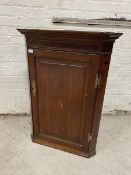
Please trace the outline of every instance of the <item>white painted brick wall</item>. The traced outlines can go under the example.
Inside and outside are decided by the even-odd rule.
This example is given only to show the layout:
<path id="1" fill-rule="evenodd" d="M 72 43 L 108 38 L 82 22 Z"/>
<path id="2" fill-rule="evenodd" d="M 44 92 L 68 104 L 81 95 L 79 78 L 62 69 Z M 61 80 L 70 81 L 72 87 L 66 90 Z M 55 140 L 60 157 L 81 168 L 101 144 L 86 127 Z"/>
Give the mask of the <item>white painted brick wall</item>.
<path id="1" fill-rule="evenodd" d="M 33 1 L 27 0 L 20 1 L 18 0 L 0 0 L 0 98 L 0 113 L 30 113 L 30 99 L 29 94 L 28 73 L 26 57 L 25 38 L 15 29 L 20 28 L 61 29 L 89 30 L 98 31 L 106 31 L 123 32 L 124 34 L 120 39 L 116 41 L 114 47 L 108 81 L 106 91 L 106 96 L 105 96 L 103 113 L 115 113 L 115 111 L 131 111 L 131 29 L 126 29 L 94 27 L 77 26 L 57 25 L 52 24 L 51 20 L 52 16 L 70 17 L 79 18 L 84 18 L 88 19 L 110 17 L 126 17 L 127 19 L 131 19 L 131 1 L 129 0 L 71 0 L 31 0 Z"/>

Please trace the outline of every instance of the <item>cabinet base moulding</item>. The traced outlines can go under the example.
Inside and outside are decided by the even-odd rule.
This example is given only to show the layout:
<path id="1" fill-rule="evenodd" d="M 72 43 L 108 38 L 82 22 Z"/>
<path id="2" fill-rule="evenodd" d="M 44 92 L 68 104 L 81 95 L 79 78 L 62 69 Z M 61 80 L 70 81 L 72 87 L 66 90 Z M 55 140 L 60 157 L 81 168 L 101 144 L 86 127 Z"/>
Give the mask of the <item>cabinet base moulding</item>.
<path id="1" fill-rule="evenodd" d="M 47 146 L 55 149 L 59 149 L 59 150 L 74 154 L 88 158 L 89 158 L 95 155 L 96 153 L 96 151 L 89 153 L 84 152 L 77 150 L 77 149 L 62 145 L 52 142 L 39 138 L 37 138 L 32 135 L 31 137 L 33 142 L 38 144 Z"/>

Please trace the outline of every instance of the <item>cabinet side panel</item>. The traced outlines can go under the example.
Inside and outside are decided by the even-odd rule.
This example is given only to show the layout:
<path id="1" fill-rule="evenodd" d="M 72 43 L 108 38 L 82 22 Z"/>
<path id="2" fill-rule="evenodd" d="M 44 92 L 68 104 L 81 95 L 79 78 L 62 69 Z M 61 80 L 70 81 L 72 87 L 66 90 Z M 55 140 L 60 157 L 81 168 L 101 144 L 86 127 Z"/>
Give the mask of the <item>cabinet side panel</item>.
<path id="1" fill-rule="evenodd" d="M 97 88 L 95 87 L 96 85 L 96 77 L 99 70 L 100 58 L 99 56 L 94 56 L 93 58 L 92 56 L 91 63 L 89 69 L 90 69 L 89 72 L 90 72 L 89 76 L 89 80 L 87 86 L 87 94 L 85 110 L 84 117 L 82 121 L 83 121 L 82 127 L 80 128 L 83 128 L 83 132 L 80 133 L 83 135 L 84 141 L 85 151 L 89 152 L 88 151 L 89 144 L 88 140 L 88 136 L 92 129 L 92 124 L 93 116 L 95 105 L 96 98 L 97 92 Z"/>
<path id="2" fill-rule="evenodd" d="M 89 147 L 89 152 L 91 152 L 95 151 L 97 140 L 98 133 L 100 122 L 102 110 L 104 97 L 106 84 L 108 73 L 110 61 L 111 56 L 110 54 L 106 54 L 106 55 L 101 56 L 101 58 L 99 70 L 99 74 L 101 75 L 100 86 L 97 90 L 96 102 L 94 112 L 92 124 L 92 129 L 91 133 L 93 134 L 92 142 L 91 140 Z"/>
<path id="3" fill-rule="evenodd" d="M 35 137 L 38 136 L 39 132 L 39 124 L 38 111 L 38 107 L 37 92 L 37 86 L 36 71 L 36 67 L 35 58 L 33 53 L 28 53 L 28 63 L 29 71 L 30 87 L 31 103 L 32 120 L 33 126 L 33 134 Z M 32 85 L 35 86 L 34 89 L 35 87 L 35 94 L 31 93 L 33 92 Z M 33 84 L 34 82 L 34 85 Z"/>

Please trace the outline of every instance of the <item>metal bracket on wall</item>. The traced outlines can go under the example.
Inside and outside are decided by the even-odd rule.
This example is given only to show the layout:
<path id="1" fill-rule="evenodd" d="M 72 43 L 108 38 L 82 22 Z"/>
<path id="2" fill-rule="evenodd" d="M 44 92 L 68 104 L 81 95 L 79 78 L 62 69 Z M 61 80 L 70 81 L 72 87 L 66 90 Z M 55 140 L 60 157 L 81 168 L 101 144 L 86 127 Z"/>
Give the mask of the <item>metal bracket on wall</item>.
<path id="1" fill-rule="evenodd" d="M 84 25 L 89 26 L 99 26 L 108 27 L 112 26 L 110 27 L 125 28 L 131 28 L 131 19 L 129 20 L 125 18 L 108 18 L 92 19 L 86 19 L 76 18 L 60 17 L 53 17 L 52 20 L 52 22 L 58 24 L 56 23 L 60 24 L 58 23 L 63 24 L 68 24 L 77 25 L 77 26 L 79 25 L 86 26 Z"/>

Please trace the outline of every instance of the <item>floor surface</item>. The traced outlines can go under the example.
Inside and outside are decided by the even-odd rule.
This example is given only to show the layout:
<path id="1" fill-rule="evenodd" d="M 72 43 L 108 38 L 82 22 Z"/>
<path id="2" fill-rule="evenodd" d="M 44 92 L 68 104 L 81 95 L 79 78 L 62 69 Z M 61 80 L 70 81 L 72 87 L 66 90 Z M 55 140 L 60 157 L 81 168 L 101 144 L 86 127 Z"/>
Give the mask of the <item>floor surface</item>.
<path id="1" fill-rule="evenodd" d="M 0 120 L 0 175 L 131 175 L 131 116 L 102 116 L 101 124 L 98 141 L 97 148 L 97 154 L 93 157 L 89 159 L 78 156 L 44 146 L 38 144 L 32 143 L 30 135 L 31 135 L 31 118 L 23 116 L 14 116 L 2 117 L 1 115 Z"/>

